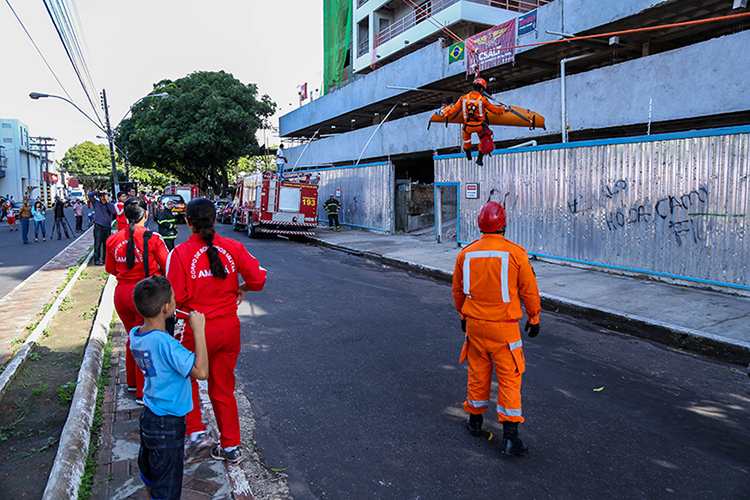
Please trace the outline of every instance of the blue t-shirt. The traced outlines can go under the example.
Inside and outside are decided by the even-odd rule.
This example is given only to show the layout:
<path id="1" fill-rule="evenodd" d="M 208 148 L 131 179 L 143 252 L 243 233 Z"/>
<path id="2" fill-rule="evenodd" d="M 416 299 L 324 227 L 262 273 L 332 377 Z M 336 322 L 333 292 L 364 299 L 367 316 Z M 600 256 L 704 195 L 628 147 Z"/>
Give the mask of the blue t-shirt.
<path id="1" fill-rule="evenodd" d="M 154 330 L 139 333 L 139 326 L 130 331 L 130 348 L 137 364 L 143 373 L 145 378 L 144 390 L 144 404 L 155 414 L 161 416 L 171 415 L 181 417 L 190 412 L 193 408 L 191 386 L 189 376 L 195 362 L 195 354 L 189 351 L 165 331 Z"/>

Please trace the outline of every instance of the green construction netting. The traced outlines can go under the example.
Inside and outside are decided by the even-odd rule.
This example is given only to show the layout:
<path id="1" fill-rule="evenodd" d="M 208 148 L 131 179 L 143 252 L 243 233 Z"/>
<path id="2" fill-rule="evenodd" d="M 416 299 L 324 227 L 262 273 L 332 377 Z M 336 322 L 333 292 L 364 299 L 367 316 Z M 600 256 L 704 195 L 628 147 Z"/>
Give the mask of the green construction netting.
<path id="1" fill-rule="evenodd" d="M 341 83 L 351 36 L 351 0 L 323 0 L 324 35 L 324 83 L 323 87 L 324 93 L 328 93 L 329 89 Z"/>

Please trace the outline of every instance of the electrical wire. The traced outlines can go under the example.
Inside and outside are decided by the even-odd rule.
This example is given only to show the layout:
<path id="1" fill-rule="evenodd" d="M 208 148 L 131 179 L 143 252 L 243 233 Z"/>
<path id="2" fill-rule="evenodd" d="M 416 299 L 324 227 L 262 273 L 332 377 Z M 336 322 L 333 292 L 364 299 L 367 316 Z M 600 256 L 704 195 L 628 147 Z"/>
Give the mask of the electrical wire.
<path id="1" fill-rule="evenodd" d="M 5 0 L 8 6 L 16 18 L 38 53 L 53 76 L 65 94 L 69 99 L 72 99 L 70 95 L 67 90 L 58 77 L 44 56 L 40 49 L 24 24 L 10 3 L 10 0 Z"/>
<path id="2" fill-rule="evenodd" d="M 423 14 L 436 26 L 455 40 L 459 42 L 465 41 L 462 39 L 451 30 L 441 23 L 425 9 L 417 4 L 412 0 L 403 0 L 408 4 L 416 11 Z"/>
<path id="3" fill-rule="evenodd" d="M 63 4 L 58 0 L 42 0 L 45 6 L 64 48 L 84 92 L 92 108 L 99 123 L 103 126 L 103 122 L 101 117 L 99 108 L 95 104 L 96 96 L 92 94 L 92 89 L 95 94 L 96 89 L 83 53 L 77 32 L 76 27 L 73 23 L 70 14 L 71 8 L 68 7 L 67 3 Z M 82 30 L 79 23 L 79 30 Z"/>

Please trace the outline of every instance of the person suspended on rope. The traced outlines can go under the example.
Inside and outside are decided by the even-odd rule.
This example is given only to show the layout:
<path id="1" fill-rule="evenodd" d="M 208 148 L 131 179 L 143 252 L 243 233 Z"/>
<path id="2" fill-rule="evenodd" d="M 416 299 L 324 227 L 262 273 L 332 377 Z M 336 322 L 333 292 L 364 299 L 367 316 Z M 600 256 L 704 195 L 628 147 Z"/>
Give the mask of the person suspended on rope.
<path id="1" fill-rule="evenodd" d="M 487 85 L 484 79 L 476 78 L 473 83 L 473 90 L 459 98 L 457 102 L 448 108 L 444 108 L 437 111 L 437 115 L 450 117 L 460 112 L 463 112 L 463 124 L 462 128 L 463 144 L 463 149 L 468 160 L 471 161 L 472 134 L 476 133 L 483 142 L 491 141 L 492 137 L 488 122 L 487 110 L 500 115 L 507 110 L 502 106 L 491 103 L 485 94 Z M 479 167 L 483 165 L 483 157 L 486 151 L 480 146 L 476 163 Z M 489 151 L 494 149 L 494 145 Z"/>

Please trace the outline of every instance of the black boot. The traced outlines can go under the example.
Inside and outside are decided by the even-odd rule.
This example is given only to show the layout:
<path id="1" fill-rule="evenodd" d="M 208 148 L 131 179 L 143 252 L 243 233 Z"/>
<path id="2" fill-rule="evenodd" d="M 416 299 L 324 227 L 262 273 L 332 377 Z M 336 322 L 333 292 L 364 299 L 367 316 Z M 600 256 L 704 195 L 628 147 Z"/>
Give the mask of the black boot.
<path id="1" fill-rule="evenodd" d="M 483 158 L 484 154 L 480 151 L 479 150 L 476 164 L 479 166 L 483 166 Z"/>
<path id="2" fill-rule="evenodd" d="M 464 150 L 467 160 L 471 161 L 472 159 L 471 153 L 471 149 L 468 149 L 464 148 Z"/>
<path id="3" fill-rule="evenodd" d="M 483 415 L 479 414 L 470 414 L 469 418 L 467 419 L 466 424 L 469 429 L 471 436 L 480 436 L 482 431 Z"/>
<path id="4" fill-rule="evenodd" d="M 524 445 L 518 435 L 518 422 L 512 422 L 504 421 L 503 426 L 504 431 L 501 449 L 502 454 L 513 456 L 514 455 L 523 456 L 528 452 L 528 448 Z"/>

